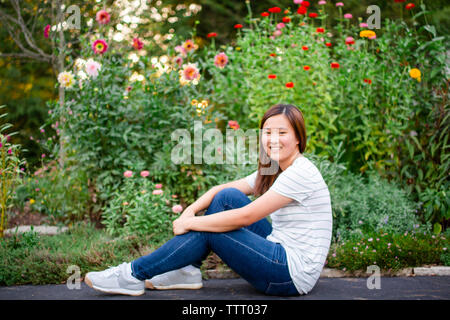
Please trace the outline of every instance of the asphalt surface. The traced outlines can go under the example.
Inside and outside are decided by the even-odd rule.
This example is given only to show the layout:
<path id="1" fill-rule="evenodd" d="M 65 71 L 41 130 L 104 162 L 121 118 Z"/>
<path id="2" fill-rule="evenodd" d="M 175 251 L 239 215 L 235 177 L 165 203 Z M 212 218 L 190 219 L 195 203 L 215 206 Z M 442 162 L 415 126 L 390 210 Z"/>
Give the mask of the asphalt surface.
<path id="1" fill-rule="evenodd" d="M 307 295 L 292 297 L 267 296 L 257 291 L 243 279 L 217 279 L 203 280 L 204 288 L 197 290 L 147 290 L 144 295 L 135 297 L 120 295 L 107 294 L 94 290 L 81 281 L 79 289 L 75 288 L 70 290 L 66 284 L 56 285 L 29 285 L 5 287 L 0 287 L 0 300 L 204 300 L 312 300 L 450 300 L 450 276 L 434 276 L 418 277 L 380 277 L 379 288 L 368 289 L 368 284 L 372 288 L 376 283 L 367 278 L 320 278 L 313 290 Z"/>

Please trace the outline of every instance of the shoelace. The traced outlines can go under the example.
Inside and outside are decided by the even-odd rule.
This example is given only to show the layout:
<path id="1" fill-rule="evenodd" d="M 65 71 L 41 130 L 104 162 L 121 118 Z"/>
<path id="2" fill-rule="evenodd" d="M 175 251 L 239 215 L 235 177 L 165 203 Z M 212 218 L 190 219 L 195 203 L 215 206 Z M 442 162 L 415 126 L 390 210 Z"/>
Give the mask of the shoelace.
<path id="1" fill-rule="evenodd" d="M 109 277 L 113 275 L 118 276 L 119 276 L 121 271 L 120 269 L 123 264 L 127 264 L 126 263 L 122 263 L 122 264 L 118 266 L 114 266 L 110 267 L 104 271 L 104 275 L 105 277 Z"/>

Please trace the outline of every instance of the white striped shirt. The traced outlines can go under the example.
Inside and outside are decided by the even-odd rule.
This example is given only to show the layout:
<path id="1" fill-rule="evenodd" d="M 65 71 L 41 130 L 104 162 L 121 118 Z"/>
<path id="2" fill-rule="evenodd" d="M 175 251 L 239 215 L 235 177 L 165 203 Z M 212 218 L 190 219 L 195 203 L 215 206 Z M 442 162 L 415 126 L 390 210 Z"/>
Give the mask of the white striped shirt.
<path id="1" fill-rule="evenodd" d="M 273 231 L 266 239 L 281 244 L 286 252 L 290 275 L 299 293 L 307 293 L 313 288 L 320 276 L 323 267 L 325 263 L 330 245 L 332 232 L 332 212 L 330 194 L 327 186 L 316 166 L 306 157 L 300 156 L 289 167 L 280 174 L 269 189 L 295 200 L 270 214 Z M 257 170 L 246 178 L 246 180 L 253 189 L 257 174 Z"/>

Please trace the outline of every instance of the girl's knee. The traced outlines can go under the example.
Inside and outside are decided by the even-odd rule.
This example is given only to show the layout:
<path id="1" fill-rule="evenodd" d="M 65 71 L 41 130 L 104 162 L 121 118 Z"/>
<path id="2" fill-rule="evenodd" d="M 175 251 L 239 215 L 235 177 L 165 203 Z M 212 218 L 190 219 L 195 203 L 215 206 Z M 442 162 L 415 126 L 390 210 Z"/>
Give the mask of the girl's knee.
<path id="1" fill-rule="evenodd" d="M 220 199 L 237 196 L 241 196 L 244 195 L 244 196 L 246 195 L 236 188 L 230 187 L 229 187 L 221 190 L 216 194 L 214 198 Z"/>

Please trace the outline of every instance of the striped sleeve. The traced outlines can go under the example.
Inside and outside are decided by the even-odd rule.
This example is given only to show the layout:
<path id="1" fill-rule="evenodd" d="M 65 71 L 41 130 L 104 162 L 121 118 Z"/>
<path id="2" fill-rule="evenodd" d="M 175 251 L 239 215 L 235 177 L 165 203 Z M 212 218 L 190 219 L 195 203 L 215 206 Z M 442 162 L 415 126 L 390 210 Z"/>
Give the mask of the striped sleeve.
<path id="1" fill-rule="evenodd" d="M 284 196 L 292 199 L 297 201 L 301 203 L 311 196 L 314 190 L 314 184 L 311 184 L 309 179 L 305 179 L 298 171 L 298 168 L 291 166 L 280 174 L 272 185 L 269 190 L 272 190 Z"/>
<path id="2" fill-rule="evenodd" d="M 253 190 L 255 184 L 257 173 L 258 172 L 256 169 L 256 171 L 246 177 L 245 176 L 246 181 L 250 186 Z"/>

